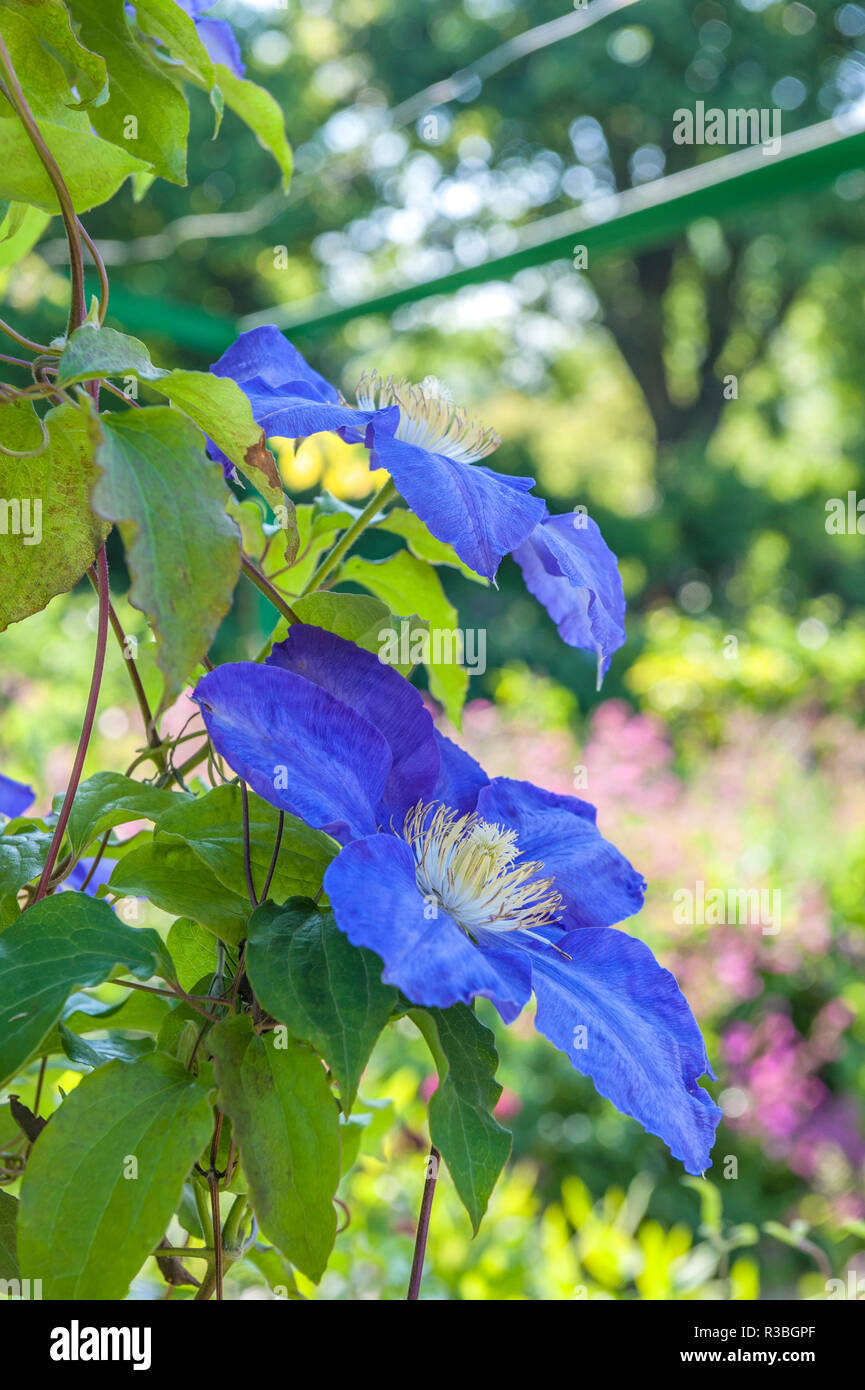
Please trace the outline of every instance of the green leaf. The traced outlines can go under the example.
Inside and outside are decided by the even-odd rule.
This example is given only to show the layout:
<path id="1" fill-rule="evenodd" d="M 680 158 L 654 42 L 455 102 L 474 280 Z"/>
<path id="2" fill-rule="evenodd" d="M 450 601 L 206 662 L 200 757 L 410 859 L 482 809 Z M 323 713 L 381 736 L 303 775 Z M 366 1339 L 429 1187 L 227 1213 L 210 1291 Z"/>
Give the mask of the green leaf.
<path id="1" fill-rule="evenodd" d="M 170 408 L 158 406 L 99 417 L 103 436 L 95 457 L 103 472 L 91 496 L 96 513 L 120 525 L 132 579 L 129 602 L 149 616 L 158 637 L 158 662 L 166 681 L 161 707 L 168 705 L 208 648 L 230 604 L 240 570 L 239 534 L 224 508 L 229 497 L 220 465 L 207 458 L 197 428 Z"/>
<path id="2" fill-rule="evenodd" d="M 134 173 L 131 180 L 132 188 L 133 201 L 137 203 L 141 202 L 154 182 L 157 175 L 148 170 Z"/>
<path id="3" fill-rule="evenodd" d="M 164 843 L 158 833 L 154 838 L 125 856 L 115 867 L 108 885 L 111 891 L 122 896 L 145 896 L 166 913 L 189 917 L 205 926 L 229 944 L 236 944 L 245 936 L 250 907 L 248 897 L 242 897 L 225 887 L 188 846 L 178 842 Z"/>
<path id="4" fill-rule="evenodd" d="M 175 968 L 175 977 L 183 989 L 189 993 L 200 979 L 215 972 L 217 961 L 216 945 L 213 934 L 200 924 L 188 917 L 177 918 L 170 928 L 166 944 Z"/>
<path id="5" fill-rule="evenodd" d="M 397 620 L 381 601 L 371 596 L 319 591 L 306 596 L 292 599 L 292 609 L 302 621 L 334 633 L 377 655 L 381 646 L 379 634 L 397 629 L 402 621 L 407 621 L 409 639 L 418 631 L 426 631 L 428 626 L 415 616 L 407 620 Z M 289 629 L 288 620 L 280 618 L 270 638 L 271 646 L 286 639 Z M 395 666 L 403 676 L 409 676 L 414 664 L 409 661 Z"/>
<path id="6" fill-rule="evenodd" d="M 82 113 L 71 109 L 75 103 L 66 74 L 62 66 L 42 45 L 38 31 L 25 15 L 15 9 L 4 6 L 0 10 L 0 32 L 30 109 L 38 124 L 46 120 L 80 129 L 88 129 L 87 117 Z"/>
<path id="7" fill-rule="evenodd" d="M 74 129 L 48 121 L 40 121 L 40 132 L 59 165 L 76 210 L 80 214 L 110 199 L 128 176 L 149 167 L 131 153 L 99 138 L 88 129 Z M 0 122 L 0 148 L 4 152 L 0 168 L 0 196 L 31 204 L 52 214 L 59 211 L 59 202 L 53 186 L 23 126 L 14 118 L 2 118 Z"/>
<path id="8" fill-rule="evenodd" d="M 145 343 L 108 327 L 101 327 L 89 322 L 82 325 L 71 334 L 59 358 L 57 384 L 65 388 L 75 383 L 102 377 L 117 377 L 132 375 L 143 381 L 155 381 L 170 374 L 164 369 L 155 367 Z"/>
<path id="9" fill-rule="evenodd" d="M 16 1230 L 19 1205 L 18 1200 L 0 1189 L 0 1279 L 9 1280 L 19 1278 L 19 1272 L 16 1249 Z"/>
<path id="10" fill-rule="evenodd" d="M 722 1228 L 722 1197 L 718 1188 L 706 1178 L 685 1177 L 681 1180 L 683 1185 L 688 1187 L 696 1193 L 700 1201 L 701 1223 L 705 1230 L 717 1236 L 721 1236 Z"/>
<path id="11" fill-rule="evenodd" d="M 397 1001 L 397 990 L 381 982 L 381 961 L 372 952 L 354 947 L 336 925 L 332 913 L 320 911 L 310 899 L 295 898 L 280 908 L 268 903 L 257 910 L 250 919 L 246 963 L 247 972 L 260 1003 L 299 1040 L 309 1043 L 324 1057 L 337 1079 L 344 1112 L 351 1112 L 360 1080 L 373 1048 Z"/>
<path id="12" fill-rule="evenodd" d="M 53 1117 L 33 1149 L 22 1186 L 18 1244 L 22 1271 L 43 1280 L 43 1294 L 50 1299 L 121 1300 L 127 1295 L 129 1284 L 160 1240 L 181 1198 L 184 1179 L 207 1141 L 213 1118 L 204 1092 L 177 1061 L 156 1052 L 130 1063 L 114 1061 L 84 1077 Z"/>
<path id="13" fill-rule="evenodd" d="M 66 387 L 76 382 L 99 378 L 133 376 L 152 385 L 168 397 L 172 406 L 189 416 L 259 491 L 272 508 L 292 506 L 284 495 L 274 459 L 265 445 L 264 431 L 254 421 L 249 400 L 235 381 L 208 373 L 180 370 L 171 371 L 154 366 L 146 345 L 138 339 L 88 322 L 72 333 L 59 361 L 57 384 Z"/>
<path id="14" fill-rule="evenodd" d="M 291 514 L 294 506 L 285 496 L 273 456 L 266 447 L 264 431 L 254 421 L 249 400 L 237 383 L 227 377 L 218 377 L 210 373 L 176 370 L 158 385 L 169 397 L 172 405 L 187 414 L 221 450 L 252 485 L 256 487 L 274 511 L 281 507 Z"/>
<path id="15" fill-rule="evenodd" d="M 172 1007 L 166 1015 L 160 1027 L 157 1042 L 158 1050 L 174 1056 L 188 1069 L 198 1075 L 202 1063 L 207 1063 L 206 1052 L 200 1048 L 203 1024 L 201 1014 L 192 1005 L 182 1002 Z M 194 981 L 190 993 L 197 995 L 207 995 L 212 983 L 212 974 L 209 970 L 207 975 Z M 224 1012 L 228 1006 L 222 1006 Z"/>
<path id="16" fill-rule="evenodd" d="M 237 524 L 241 534 L 241 542 L 243 549 L 249 557 L 255 561 L 260 560 L 268 543 L 269 537 L 265 529 L 265 517 L 261 504 L 252 497 L 239 501 L 233 496 L 227 506 L 228 513 Z"/>
<path id="17" fill-rule="evenodd" d="M 457 631 L 457 613 L 447 599 L 436 571 L 404 549 L 385 561 L 374 562 L 353 555 L 344 563 L 339 573 L 340 580 L 357 583 L 382 599 L 393 614 L 415 614 L 430 623 L 430 638 L 438 638 L 442 660 L 435 661 L 435 642 L 426 641 L 424 654 L 431 659 L 424 661 L 431 693 L 443 703 L 449 719 L 459 728 L 469 677 L 466 667 L 444 658 L 455 653 L 451 635 Z"/>
<path id="18" fill-rule="evenodd" d="M 250 81 L 238 77 L 224 64 L 216 64 L 217 83 L 226 103 L 254 133 L 260 145 L 273 155 L 283 174 L 283 187 L 288 188 L 293 165 L 291 148 L 286 137 L 283 115 L 281 108 L 269 92 Z"/>
<path id="19" fill-rule="evenodd" d="M 160 844 L 185 843 L 203 862 L 223 885 L 238 895 L 248 897 L 244 860 L 241 791 L 236 785 L 225 785 L 178 805 L 161 817 L 158 837 Z M 338 850 L 337 844 L 327 835 L 311 828 L 292 816 L 285 814 L 281 843 L 269 895 L 279 903 L 292 896 L 311 896 L 320 889 L 324 872 Z M 279 812 L 250 790 L 248 794 L 251 868 L 256 893 L 261 894 L 266 880 L 278 831 Z"/>
<path id="20" fill-rule="evenodd" d="M 156 821 L 178 804 L 193 800 L 191 796 L 150 786 L 118 773 L 104 771 L 96 773 L 81 783 L 76 794 L 67 829 L 72 851 L 77 857 L 89 843 L 114 826 L 141 818 Z M 56 799 L 54 810 L 60 810 Z"/>
<path id="21" fill-rule="evenodd" d="M 278 1296 L 288 1301 L 306 1301 L 304 1295 L 300 1293 L 291 1265 L 273 1247 L 266 1249 L 253 1245 L 244 1258 L 263 1275 L 270 1292 L 279 1291 Z"/>
<path id="22" fill-rule="evenodd" d="M 213 86 L 215 79 L 214 65 L 199 36 L 193 19 L 181 9 L 176 0 L 135 0 L 135 23 L 142 32 L 160 41 L 173 59 L 184 67 L 188 75 L 207 91 Z"/>
<path id="23" fill-rule="evenodd" d="M 340 1145 L 338 1112 L 321 1063 L 313 1050 L 291 1038 L 257 1035 L 248 1016 L 234 1017 L 215 1026 L 208 1038 L 219 1087 L 219 1106 L 230 1117 L 257 1218 L 264 1233 L 305 1276 L 318 1283 L 324 1271 L 335 1238 L 336 1216 L 333 1200 L 340 1176 Z"/>
<path id="24" fill-rule="evenodd" d="M 411 552 L 419 559 L 433 565 L 443 565 L 457 569 L 467 578 L 485 587 L 489 587 L 489 581 L 472 570 L 461 560 L 452 546 L 435 538 L 425 524 L 416 514 L 403 508 L 395 507 L 374 525 L 375 529 L 385 531 L 403 538 Z"/>
<path id="25" fill-rule="evenodd" d="M 128 1037 L 123 1031 L 111 1030 L 103 1037 L 87 1040 L 60 1023 L 58 1030 L 64 1053 L 73 1062 L 93 1069 L 113 1060 L 132 1061 L 154 1050 L 156 1044 L 153 1037 Z"/>
<path id="26" fill-rule="evenodd" d="M 5 833 L 0 833 L 0 929 L 20 916 L 15 896 L 21 888 L 41 872 L 52 837 L 51 833 L 38 830 L 32 830 L 10 833 L 7 827 Z"/>
<path id="27" fill-rule="evenodd" d="M 148 992 L 127 990 L 124 998 L 113 1004 L 106 1004 L 96 996 L 82 991 L 74 991 L 64 1003 L 60 1021 L 39 1044 L 40 1055 L 50 1055 L 65 1052 L 61 1031 L 62 1026 L 67 1032 L 82 1036 L 108 1029 L 109 1021 L 116 1026 L 109 1033 L 114 1036 L 126 1036 L 130 1033 L 147 1033 L 155 1037 L 169 1011 L 169 1004 L 165 998 Z"/>
<path id="28" fill-rule="evenodd" d="M 153 929 L 135 929 L 118 920 L 105 903 L 82 893 L 66 892 L 36 902 L 0 935 L 0 1082 L 16 1074 L 38 1050 L 41 1041 L 61 1017 L 64 1002 L 72 990 L 102 983 L 116 967 L 121 966 L 142 980 L 166 969 L 167 957 L 163 943 Z"/>
<path id="29" fill-rule="evenodd" d="M 91 566 L 111 527 L 92 512 L 89 491 L 98 477 L 85 415 L 73 407 L 64 405 L 47 413 L 44 422 L 50 438 L 46 449 L 33 458 L 13 458 L 0 453 L 0 520 L 10 528 L 0 547 L 0 631 L 44 608 L 55 595 L 70 590 Z M 31 403 L 0 404 L 0 440 L 7 448 L 22 451 L 38 447 L 42 435 Z"/>
<path id="30" fill-rule="evenodd" d="M 498 1059 L 492 1034 L 466 1005 L 456 1004 L 447 1009 L 409 1009 L 409 1014 L 422 1033 L 434 1057 L 440 1082 L 429 1103 L 430 1138 L 445 1160 L 476 1234 L 493 1189 L 511 1150 L 512 1136 L 498 1124 L 492 1113 L 503 1088 L 494 1080 Z"/>
<path id="31" fill-rule="evenodd" d="M 90 109 L 89 115 L 96 132 L 116 146 L 130 149 L 134 155 L 150 164 L 158 175 L 180 184 L 186 183 L 186 142 L 189 125 L 189 113 L 186 101 L 172 80 L 159 70 L 132 36 L 126 19 L 124 0 L 69 0 L 69 7 L 85 43 L 105 58 L 109 75 L 109 95 L 107 101 Z"/>
<path id="32" fill-rule="evenodd" d="M 11 205 L 10 210 L 0 226 L 0 285 L 3 279 L 2 272 L 15 265 L 29 253 L 39 240 L 51 218 L 50 214 L 25 204 L 16 203 Z"/>
<path id="33" fill-rule="evenodd" d="M 335 542 L 337 532 L 344 529 L 351 524 L 354 518 L 347 512 L 343 514 L 330 513 L 318 515 L 313 503 L 296 506 L 294 519 L 297 530 L 297 540 L 292 553 L 282 556 L 276 547 L 271 547 L 263 563 L 264 572 L 281 592 L 298 596 L 311 576 L 322 553 Z"/>
<path id="34" fill-rule="evenodd" d="M 334 633 L 373 653 L 379 652 L 379 631 L 393 626 L 393 617 L 384 603 L 371 596 L 320 591 L 297 599 L 291 606 L 303 622 Z"/>
<path id="35" fill-rule="evenodd" d="M 25 16 L 35 28 L 46 51 L 59 59 L 79 95 L 78 106 L 85 107 L 106 93 L 107 77 L 104 59 L 80 44 L 74 35 L 68 10 L 62 0 L 4 0 L 4 8 Z"/>

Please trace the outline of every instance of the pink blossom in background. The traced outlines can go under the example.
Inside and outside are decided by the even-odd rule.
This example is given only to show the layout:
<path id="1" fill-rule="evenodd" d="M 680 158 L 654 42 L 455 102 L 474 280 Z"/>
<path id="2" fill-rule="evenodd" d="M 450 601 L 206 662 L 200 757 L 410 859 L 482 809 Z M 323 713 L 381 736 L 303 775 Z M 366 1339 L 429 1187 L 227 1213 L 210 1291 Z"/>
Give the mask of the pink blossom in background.
<path id="1" fill-rule="evenodd" d="M 861 930 L 849 930 L 832 904 L 839 865 L 862 858 L 861 832 L 865 819 L 865 732 L 841 716 L 802 711 L 775 716 L 739 708 L 729 718 L 716 747 L 694 739 L 677 761 L 665 723 L 614 699 L 599 705 L 580 733 L 571 727 L 537 728 L 537 710 L 509 711 L 483 699 L 467 705 L 462 735 L 446 730 L 492 774 L 524 778 L 560 793 L 581 796 L 597 806 L 599 825 L 647 878 L 649 886 L 644 912 L 624 928 L 646 939 L 677 978 L 702 1024 L 721 1033 L 718 1047 L 710 1048 L 723 1089 L 738 1097 L 728 1123 L 830 1198 L 861 1182 L 865 1151 L 859 1098 L 831 1094 L 825 1068 L 843 1055 L 853 1012 L 837 997 L 819 1007 L 827 987 L 827 957 L 861 972 L 865 959 Z M 761 920 L 708 923 L 674 920 L 675 893 L 700 883 L 724 891 L 779 890 L 782 910 L 777 932 Z M 776 998 L 766 997 L 789 982 L 797 994 L 813 994 L 817 1008 L 803 1037 Z M 748 1019 L 726 1022 L 732 1012 L 747 1011 Z"/>

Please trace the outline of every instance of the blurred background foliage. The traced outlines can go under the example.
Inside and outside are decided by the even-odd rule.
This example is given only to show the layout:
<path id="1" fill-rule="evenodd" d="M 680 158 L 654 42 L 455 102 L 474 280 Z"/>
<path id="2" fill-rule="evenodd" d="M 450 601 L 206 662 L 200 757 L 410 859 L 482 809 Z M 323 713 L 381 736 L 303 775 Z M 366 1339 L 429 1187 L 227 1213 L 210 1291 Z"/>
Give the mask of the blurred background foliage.
<path id="1" fill-rule="evenodd" d="M 865 250 L 862 240 L 865 169 L 851 169 L 821 189 L 719 221 L 700 217 L 668 244 L 575 267 L 565 260 L 315 332 L 313 313 L 508 254 L 525 225 L 575 208 L 601 218 L 606 199 L 725 152 L 673 143 L 673 111 L 685 106 L 780 108 L 784 133 L 855 112 L 865 98 L 865 7 L 822 0 L 665 0 L 613 5 L 603 21 L 426 98 L 423 91 L 563 12 L 557 0 L 288 0 L 220 4 L 239 32 L 249 72 L 283 104 L 296 155 L 295 181 L 286 201 L 269 160 L 228 113 L 217 140 L 204 98 L 193 109 L 189 191 L 158 182 L 140 203 L 127 190 L 87 219 L 110 267 L 113 326 L 146 336 L 160 364 L 207 367 L 240 328 L 262 320 L 306 324 L 293 340 L 350 399 L 363 369 L 439 379 L 475 414 L 504 435 L 495 466 L 535 477 L 553 512 L 585 504 L 619 558 L 629 604 L 628 637 L 599 696 L 592 663 L 563 645 L 507 560 L 494 593 L 447 571 L 443 581 L 465 627 L 487 629 L 488 671 L 473 679 L 461 739 L 487 767 L 595 801 L 603 828 L 650 879 L 646 911 L 632 926 L 676 973 L 707 1035 L 724 1113 L 710 1184 L 686 1180 L 658 1143 L 611 1110 L 523 1020 L 499 1036 L 502 1121 L 515 1131 L 515 1154 L 475 1242 L 446 1180 L 436 1196 L 427 1297 L 478 1299 L 825 1297 L 828 1276 L 865 1270 L 865 983 L 865 730 L 865 569 L 862 536 L 828 532 L 826 502 L 865 487 Z M 365 1088 L 368 1119 L 359 1160 L 342 1193 L 352 1218 L 317 1298 L 399 1298 L 405 1291 L 425 1154 L 423 1100 L 431 1083 L 424 1049 L 406 1022 L 376 1051 Z M 94 606 L 84 590 L 2 638 L 2 770 L 38 784 L 43 807 L 65 780 L 90 670 Z M 285 482 L 298 501 L 326 490 L 356 503 L 374 486 L 355 449 L 322 439 L 276 446 Z M 20 328 L 38 338 L 55 330 L 65 291 L 61 230 L 53 224 L 29 259 L 1 282 Z M 677 925 L 673 894 L 701 881 L 710 887 L 781 890 L 784 916 L 776 935 L 756 921 Z M 119 656 L 111 647 L 90 769 L 126 766 L 140 742 Z M 252 654 L 268 630 L 258 595 L 243 585 L 219 640 L 219 658 Z M 235 1294 L 260 1295 L 265 1260 L 234 1266 Z M 381 1138 L 387 1105 L 400 1120 L 392 1138 Z M 125 622 L 144 639 L 143 622 L 120 604 Z M 372 536 L 367 553 L 387 554 L 388 538 Z"/>

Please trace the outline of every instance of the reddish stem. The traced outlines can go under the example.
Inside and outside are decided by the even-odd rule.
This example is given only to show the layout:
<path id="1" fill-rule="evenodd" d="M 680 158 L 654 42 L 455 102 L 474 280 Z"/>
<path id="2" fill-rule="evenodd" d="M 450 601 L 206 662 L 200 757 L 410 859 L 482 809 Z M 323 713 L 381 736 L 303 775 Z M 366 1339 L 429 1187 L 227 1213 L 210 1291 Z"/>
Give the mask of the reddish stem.
<path id="1" fill-rule="evenodd" d="M 80 780 L 95 718 L 103 672 L 107 641 L 109 600 L 108 567 L 104 545 L 97 556 L 97 587 L 99 602 L 96 650 L 89 694 L 77 750 L 61 810 L 53 835 L 47 858 L 33 899 L 36 903 L 46 895 L 50 878 L 55 864 Z"/>
<path id="2" fill-rule="evenodd" d="M 414 1254 L 407 1297 L 407 1301 L 418 1301 L 432 1207 L 441 1155 L 435 1146 L 431 1146 L 428 1162 L 428 1171 L 424 1187 L 416 1235 Z"/>

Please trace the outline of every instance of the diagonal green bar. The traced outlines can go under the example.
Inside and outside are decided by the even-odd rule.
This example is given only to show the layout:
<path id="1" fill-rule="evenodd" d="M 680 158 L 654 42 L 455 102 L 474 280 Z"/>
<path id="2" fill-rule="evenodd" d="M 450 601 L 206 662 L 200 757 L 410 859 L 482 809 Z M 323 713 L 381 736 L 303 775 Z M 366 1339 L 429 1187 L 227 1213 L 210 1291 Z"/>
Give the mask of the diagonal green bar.
<path id="1" fill-rule="evenodd" d="M 275 307 L 240 321 L 241 330 L 274 321 L 293 335 L 311 336 L 366 314 L 388 314 L 399 307 L 434 295 L 447 294 L 469 285 L 510 278 L 521 269 L 572 257 L 576 245 L 586 246 L 590 258 L 615 253 L 632 253 L 670 240 L 696 218 L 707 217 L 729 220 L 762 204 L 776 203 L 833 181 L 841 173 L 865 164 L 865 131 L 843 134 L 831 120 L 785 136 L 778 156 L 766 156 L 759 145 L 703 162 L 692 168 L 606 199 L 603 219 L 590 219 L 581 211 L 562 213 L 523 228 L 520 246 L 509 254 L 417 284 L 401 286 L 357 303 L 337 306 L 323 295 L 305 303 Z"/>
<path id="2" fill-rule="evenodd" d="M 229 345 L 238 331 L 274 321 L 296 337 L 312 337 L 365 314 L 391 314 L 397 307 L 432 296 L 452 293 L 465 286 L 507 279 L 523 268 L 572 258 L 575 245 L 586 246 L 590 259 L 612 254 L 627 254 L 670 241 L 698 217 L 715 217 L 728 223 L 759 206 L 777 204 L 829 183 L 847 170 L 865 166 L 865 131 L 843 133 L 831 120 L 785 136 L 778 156 L 764 156 L 760 145 L 704 161 L 692 168 L 608 198 L 600 215 L 590 220 L 582 210 L 558 214 L 521 229 L 519 246 L 508 254 L 421 283 L 399 286 L 357 303 L 338 305 L 325 296 L 270 308 L 241 320 L 239 325 L 193 306 L 141 297 L 113 281 L 110 316 L 124 328 L 141 335 L 163 334 L 182 347 L 216 355 Z"/>

